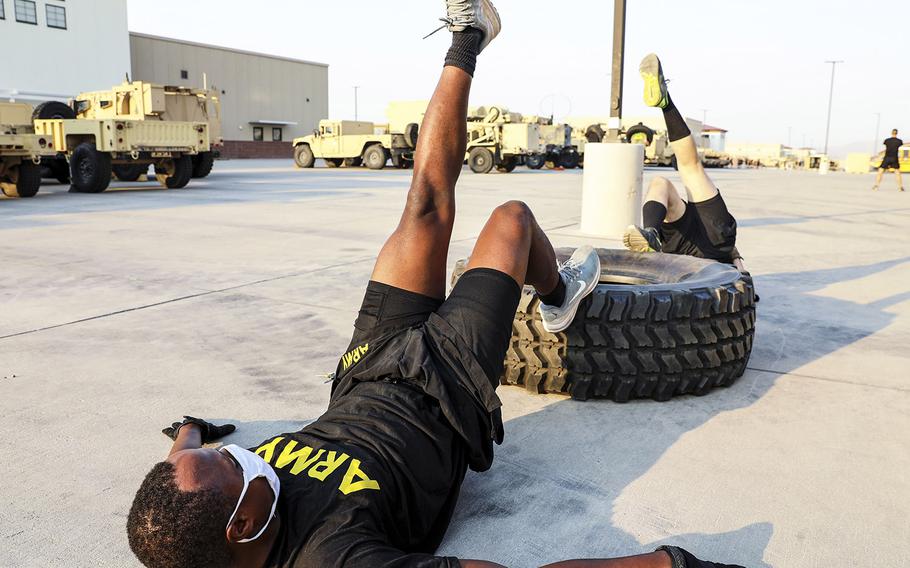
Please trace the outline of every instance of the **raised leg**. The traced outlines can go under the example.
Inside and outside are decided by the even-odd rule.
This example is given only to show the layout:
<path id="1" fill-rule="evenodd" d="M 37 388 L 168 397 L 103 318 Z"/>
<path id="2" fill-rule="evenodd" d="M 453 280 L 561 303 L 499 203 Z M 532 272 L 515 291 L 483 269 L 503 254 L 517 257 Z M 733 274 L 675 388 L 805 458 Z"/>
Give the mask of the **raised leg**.
<path id="1" fill-rule="evenodd" d="M 466 148 L 466 120 L 468 100 L 472 78 L 467 72 L 455 67 L 446 66 L 427 110 L 422 126 L 416 151 L 414 173 L 405 208 L 398 226 L 382 248 L 373 271 L 372 280 L 435 298 L 444 298 L 446 286 L 446 265 L 450 238 L 455 216 L 455 186 L 461 171 Z"/>
<path id="2" fill-rule="evenodd" d="M 659 228 L 658 223 L 671 223 L 680 219 L 685 212 L 686 207 L 686 203 L 680 196 L 676 188 L 668 179 L 662 177 L 658 177 L 653 179 L 646 194 L 645 209 L 648 209 L 648 202 L 654 202 L 660 204 L 665 209 L 665 214 L 662 218 L 648 219 L 644 219 L 644 227 L 650 227 Z"/>

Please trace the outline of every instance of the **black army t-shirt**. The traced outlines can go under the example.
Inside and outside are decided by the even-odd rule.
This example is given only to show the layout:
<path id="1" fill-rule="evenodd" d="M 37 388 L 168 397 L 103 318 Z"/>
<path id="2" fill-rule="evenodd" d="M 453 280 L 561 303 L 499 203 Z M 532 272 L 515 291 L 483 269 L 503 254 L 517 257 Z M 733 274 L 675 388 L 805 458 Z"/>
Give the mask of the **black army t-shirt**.
<path id="1" fill-rule="evenodd" d="M 278 511 L 283 525 L 267 566 L 284 568 L 381 567 L 460 567 L 457 559 L 432 556 L 447 529 L 467 467 L 467 454 L 460 439 L 446 421 L 436 401 L 408 384 L 379 381 L 358 383 L 344 396 L 333 401 L 325 414 L 299 432 L 279 435 L 252 449 L 275 469 L 281 482 Z"/>
<path id="2" fill-rule="evenodd" d="M 890 137 L 883 142 L 886 148 L 885 155 L 886 158 L 890 158 L 897 159 L 899 156 L 899 148 L 903 145 L 903 141 L 896 137 Z"/>

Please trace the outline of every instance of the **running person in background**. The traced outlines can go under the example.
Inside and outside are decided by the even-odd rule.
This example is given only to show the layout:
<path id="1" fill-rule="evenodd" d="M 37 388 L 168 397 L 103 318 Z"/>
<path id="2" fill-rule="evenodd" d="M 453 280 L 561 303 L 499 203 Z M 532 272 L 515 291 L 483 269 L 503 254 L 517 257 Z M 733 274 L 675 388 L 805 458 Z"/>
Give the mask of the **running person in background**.
<path id="1" fill-rule="evenodd" d="M 496 392 L 523 284 L 533 285 L 540 294 L 545 325 L 554 332 L 568 327 L 582 299 L 595 288 L 600 276 L 599 258 L 590 246 L 579 249 L 557 272 L 555 252 L 527 206 L 514 200 L 497 208 L 480 234 L 465 273 L 445 299 L 447 255 L 455 217 L 455 185 L 464 165 L 468 98 L 477 56 L 500 31 L 499 17 L 489 0 L 447 0 L 448 24 L 454 39 L 423 123 L 410 191 L 398 226 L 380 251 L 347 352 L 337 367 L 327 412 L 301 430 L 272 436 L 250 450 L 227 444 L 219 449 L 201 447 L 231 433 L 235 428 L 188 417 L 163 431 L 175 441 L 166 460 L 154 466 L 137 493 L 127 519 L 129 545 L 142 563 L 154 568 L 492 568 L 497 564 L 434 555 L 450 523 L 468 467 L 481 472 L 492 467 L 494 441 L 502 442 L 501 404 Z M 663 546 L 657 551 L 634 557 L 561 563 L 553 566 L 598 568 L 709 568 L 721 565 L 703 562 L 680 548 Z"/>
<path id="2" fill-rule="evenodd" d="M 886 170 L 895 170 L 898 183 L 899 191 L 903 192 L 902 179 L 899 160 L 899 150 L 903 145 L 903 141 L 897 137 L 899 131 L 895 129 L 891 132 L 892 136 L 884 141 L 885 151 L 883 160 L 879 167 L 873 191 L 877 191 L 884 174 Z"/>
<path id="3" fill-rule="evenodd" d="M 659 252 L 694 256 L 734 265 L 742 272 L 746 271 L 736 246 L 737 224 L 712 180 L 707 175 L 698 154 L 695 142 L 685 121 L 670 97 L 660 61 L 655 54 L 648 54 L 641 63 L 640 72 L 645 84 L 644 98 L 646 105 L 662 109 L 670 142 L 676 158 L 679 172 L 687 193 L 687 200 L 683 200 L 672 183 L 664 177 L 657 177 L 650 184 L 643 207 L 643 223 L 641 227 L 629 226 L 623 240 L 626 247 L 633 252 Z"/>

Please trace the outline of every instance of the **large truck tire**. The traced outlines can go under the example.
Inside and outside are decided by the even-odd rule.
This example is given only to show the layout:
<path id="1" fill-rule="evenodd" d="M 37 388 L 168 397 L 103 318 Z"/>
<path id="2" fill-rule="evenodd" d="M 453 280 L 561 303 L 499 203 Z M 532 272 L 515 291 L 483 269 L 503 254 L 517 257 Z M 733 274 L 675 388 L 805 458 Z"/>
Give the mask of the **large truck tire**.
<path id="1" fill-rule="evenodd" d="M 605 132 L 602 127 L 598 124 L 594 124 L 587 127 L 585 134 L 585 138 L 588 143 L 600 143 L 604 140 Z"/>
<path id="2" fill-rule="evenodd" d="M 751 277 L 726 264 L 686 256 L 655 253 L 638 254 L 625 251 L 599 249 L 603 268 L 601 282 L 590 296 L 583 301 L 570 328 L 556 335 L 545 331 L 537 309 L 539 300 L 531 287 L 523 290 L 501 379 L 502 384 L 520 385 L 532 393 L 565 393 L 578 400 L 605 398 L 619 403 L 643 397 L 663 402 L 681 394 L 705 395 L 714 388 L 729 386 L 744 373 L 751 354 L 756 317 L 755 296 Z M 464 272 L 466 261 L 458 261 L 452 281 Z M 568 258 L 574 249 L 557 249 L 560 262 Z"/>
<path id="3" fill-rule="evenodd" d="M 362 156 L 363 163 L 370 169 L 375 170 L 380 170 L 385 168 L 388 157 L 385 150 L 381 144 L 373 144 L 365 150 Z"/>
<path id="4" fill-rule="evenodd" d="M 193 166 L 192 171 L 192 178 L 199 179 L 207 177 L 211 172 L 213 168 L 215 160 L 215 156 L 213 152 L 209 151 L 201 152 L 191 158 Z"/>
<path id="5" fill-rule="evenodd" d="M 155 169 L 156 177 L 160 184 L 169 189 L 180 189 L 186 187 L 191 180 L 193 167 L 191 156 L 186 153 L 176 158 L 172 158 L 165 160 L 163 164 L 156 164 Z"/>
<path id="6" fill-rule="evenodd" d="M 469 153 L 468 160 L 468 164 L 471 170 L 477 174 L 487 174 L 494 168 L 494 158 L 493 154 L 488 148 L 482 147 L 474 147 Z"/>
<path id="7" fill-rule="evenodd" d="M 496 167 L 497 171 L 501 173 L 509 173 L 513 172 L 516 168 L 518 164 L 518 159 L 514 156 L 509 156 L 502 159 Z"/>
<path id="8" fill-rule="evenodd" d="M 47 101 L 36 106 L 33 111 L 32 116 L 33 120 L 44 119 L 76 119 L 76 112 L 68 105 L 62 102 L 56 101 Z"/>
<path id="9" fill-rule="evenodd" d="M 294 159 L 296 167 L 301 169 L 314 167 L 315 161 L 315 157 L 309 145 L 305 144 L 300 144 L 294 148 Z"/>
<path id="10" fill-rule="evenodd" d="M 111 155 L 97 150 L 93 142 L 85 142 L 78 145 L 74 150 L 70 159 L 70 167 L 71 189 L 76 192 L 83 193 L 99 193 L 104 191 L 108 188 L 111 181 L 112 173 Z"/>
<path id="11" fill-rule="evenodd" d="M 416 123 L 407 124 L 404 130 L 404 135 L 405 141 L 408 147 L 412 150 L 416 150 L 418 141 L 419 133 L 419 125 Z"/>
<path id="12" fill-rule="evenodd" d="M 148 163 L 143 164 L 116 164 L 112 165 L 112 171 L 118 180 L 125 182 L 135 182 L 139 180 L 142 175 L 147 174 L 148 170 Z"/>
<path id="13" fill-rule="evenodd" d="M 545 165 L 546 161 L 546 156 L 543 154 L 531 154 L 526 157 L 526 164 L 529 169 L 536 170 L 540 170 Z"/>
<path id="14" fill-rule="evenodd" d="M 648 148 L 653 142 L 655 132 L 650 128 L 640 123 L 633 126 L 626 131 L 625 137 L 627 143 L 635 143 L 635 141 L 643 138 L 647 142 L 643 145 Z"/>
<path id="15" fill-rule="evenodd" d="M 42 178 L 41 166 L 29 161 L 23 161 L 11 171 L 7 179 L 0 178 L 0 190 L 5 195 L 9 197 L 29 198 L 33 197 L 39 192 Z"/>
<path id="16" fill-rule="evenodd" d="M 324 158 L 325 165 L 329 168 L 338 168 L 342 166 L 345 160 L 341 158 Z"/>
<path id="17" fill-rule="evenodd" d="M 577 151 L 573 150 L 564 150 L 560 156 L 560 164 L 563 168 L 568 169 L 573 169 L 577 168 L 580 164 L 580 156 Z"/>

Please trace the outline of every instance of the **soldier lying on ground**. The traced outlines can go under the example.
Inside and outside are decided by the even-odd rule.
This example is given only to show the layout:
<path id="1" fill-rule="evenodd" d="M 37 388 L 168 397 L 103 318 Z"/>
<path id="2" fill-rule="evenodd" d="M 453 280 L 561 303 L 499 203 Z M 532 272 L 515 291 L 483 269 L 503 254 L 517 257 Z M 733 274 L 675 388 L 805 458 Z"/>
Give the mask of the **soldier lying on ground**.
<path id="1" fill-rule="evenodd" d="M 400 223 L 379 254 L 346 356 L 338 365 L 327 412 L 302 430 L 269 438 L 252 451 L 229 445 L 216 449 L 201 447 L 234 431 L 232 425 L 218 426 L 191 417 L 164 430 L 175 441 L 167 460 L 154 466 L 137 493 L 128 518 L 127 530 L 131 549 L 146 566 L 166 568 L 247 567 L 494 567 L 494 563 L 433 556 L 450 522 L 467 469 L 486 471 L 493 462 L 493 442 L 502 442 L 501 403 L 495 393 L 523 284 L 534 286 L 541 295 L 544 324 L 554 332 L 568 327 L 581 301 L 599 282 L 600 262 L 592 247 L 583 247 L 558 270 L 553 248 L 526 205 L 513 201 L 497 207 L 479 236 L 466 272 L 445 301 L 446 260 L 455 214 L 454 190 L 465 156 L 467 103 L 477 54 L 500 32 L 499 17 L 489 0 L 449 0 L 447 23 L 454 37 L 440 80 L 424 119 L 410 192 Z M 663 547 L 651 554 L 614 560 L 571 561 L 558 566 L 592 566 L 618 568 L 696 568 L 709 565 L 677 547 Z"/>

